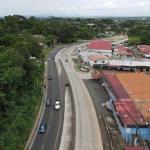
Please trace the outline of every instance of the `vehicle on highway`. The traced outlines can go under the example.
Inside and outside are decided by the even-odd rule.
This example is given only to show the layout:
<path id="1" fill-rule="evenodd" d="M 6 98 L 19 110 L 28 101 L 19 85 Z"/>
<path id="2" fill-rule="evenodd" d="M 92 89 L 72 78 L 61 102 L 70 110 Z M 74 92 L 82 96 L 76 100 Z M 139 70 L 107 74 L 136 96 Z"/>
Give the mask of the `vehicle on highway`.
<path id="1" fill-rule="evenodd" d="M 50 76 L 49 75 L 48 80 L 52 80 L 53 78 L 54 77 Z"/>
<path id="2" fill-rule="evenodd" d="M 50 98 L 47 98 L 46 102 L 46 106 L 50 106 L 51 102 Z"/>
<path id="3" fill-rule="evenodd" d="M 69 83 L 65 83 L 65 86 L 70 86 L 70 84 Z"/>
<path id="4" fill-rule="evenodd" d="M 55 109 L 58 110 L 60 109 L 60 102 L 61 101 L 57 100 L 55 102 Z"/>
<path id="5" fill-rule="evenodd" d="M 47 125 L 46 125 L 45 121 L 42 121 L 39 128 L 38 133 L 41 134 L 45 133 L 47 129 Z"/>

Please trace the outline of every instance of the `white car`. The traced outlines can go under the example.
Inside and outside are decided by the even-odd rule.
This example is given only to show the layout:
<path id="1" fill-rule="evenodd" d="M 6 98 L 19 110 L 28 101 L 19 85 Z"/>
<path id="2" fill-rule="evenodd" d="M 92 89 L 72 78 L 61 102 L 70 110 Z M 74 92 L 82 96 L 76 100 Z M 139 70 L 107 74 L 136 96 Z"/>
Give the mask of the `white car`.
<path id="1" fill-rule="evenodd" d="M 58 110 L 60 109 L 60 102 L 61 101 L 57 100 L 55 102 L 55 109 Z"/>

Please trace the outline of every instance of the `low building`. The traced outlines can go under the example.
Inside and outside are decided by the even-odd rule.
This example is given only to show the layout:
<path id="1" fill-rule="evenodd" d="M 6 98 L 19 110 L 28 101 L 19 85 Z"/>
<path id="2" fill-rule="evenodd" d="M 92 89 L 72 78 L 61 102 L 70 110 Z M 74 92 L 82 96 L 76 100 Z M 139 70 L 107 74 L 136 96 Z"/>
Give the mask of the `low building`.
<path id="1" fill-rule="evenodd" d="M 138 48 L 140 52 L 144 57 L 149 58 L 150 58 L 150 45 L 139 45 Z"/>
<path id="2" fill-rule="evenodd" d="M 102 72 L 101 75 L 100 80 L 110 98 L 111 106 L 111 110 L 114 116 L 117 123 L 122 136 L 128 144 L 131 144 L 135 138 L 142 139 L 144 139 L 150 141 L 150 112 L 149 114 L 150 103 L 144 103 L 145 100 L 149 102 L 150 100 L 150 96 L 149 92 L 150 86 L 150 76 L 144 73 L 118 73 Z M 136 101 L 138 100 L 143 100 L 142 102 L 137 105 Z"/>
<path id="3" fill-rule="evenodd" d="M 106 66 L 108 62 L 109 58 L 108 56 L 101 54 L 95 54 L 97 55 L 92 55 L 88 57 L 88 64 L 92 67 L 96 64 L 102 66 L 100 67 L 105 66 Z"/>
<path id="4" fill-rule="evenodd" d="M 130 97 L 134 102 L 135 103 L 137 108 L 140 109 L 140 110 L 144 116 L 144 117 L 150 124 L 150 75 L 143 72 L 139 73 L 129 73 L 125 72 L 127 73 L 117 73 L 116 75 L 120 82 L 124 87 L 128 93 Z"/>
<path id="5" fill-rule="evenodd" d="M 108 56 L 112 56 L 112 46 L 111 42 L 105 40 L 101 40 L 97 39 L 98 40 L 92 40 L 88 46 L 88 48 L 90 51 L 100 53 Z"/>
<path id="6" fill-rule="evenodd" d="M 121 45 L 117 45 L 114 50 L 114 54 L 120 56 L 120 57 L 124 56 L 129 57 L 133 57 L 134 56 L 131 50 L 127 47 L 125 47 Z"/>
<path id="7" fill-rule="evenodd" d="M 89 61 L 89 56 L 98 55 L 98 53 L 89 51 L 83 51 L 78 53 L 78 57 L 82 59 L 84 63 L 87 63 L 88 65 Z"/>

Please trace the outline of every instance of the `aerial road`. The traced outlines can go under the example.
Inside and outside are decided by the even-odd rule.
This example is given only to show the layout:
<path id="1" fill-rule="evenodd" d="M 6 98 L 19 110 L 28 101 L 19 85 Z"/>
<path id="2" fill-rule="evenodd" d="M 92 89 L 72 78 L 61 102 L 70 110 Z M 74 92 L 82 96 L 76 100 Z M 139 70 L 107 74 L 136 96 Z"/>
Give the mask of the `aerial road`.
<path id="1" fill-rule="evenodd" d="M 50 52 L 48 57 L 47 72 L 47 97 L 50 101 L 50 106 L 45 106 L 43 117 L 41 120 L 45 122 L 47 126 L 46 128 L 46 132 L 43 134 L 39 134 L 37 131 L 36 137 L 34 141 L 31 149 L 34 150 L 58 150 L 61 138 L 62 129 L 63 123 L 64 107 L 65 87 L 65 80 L 67 80 L 65 75 L 63 72 L 59 77 L 57 70 L 56 64 L 55 61 L 55 57 L 58 51 L 62 49 L 64 47 L 60 46 L 62 47 L 55 48 Z M 55 109 L 55 101 L 58 101 L 56 100 L 60 101 L 60 109 L 58 110 Z"/>
<path id="2" fill-rule="evenodd" d="M 76 45 L 73 47 L 68 48 L 63 51 L 58 53 L 57 56 L 59 55 L 60 60 L 61 60 L 64 67 L 68 76 L 73 93 L 74 101 L 75 105 L 76 123 L 76 131 L 75 150 L 103 150 L 100 128 L 99 129 L 98 121 L 94 107 L 91 99 L 86 87 L 75 69 L 74 64 L 71 57 L 71 53 L 72 53 L 74 48 L 79 45 Z M 67 57 L 67 62 L 65 61 L 66 59 Z"/>
<path id="3" fill-rule="evenodd" d="M 74 138 L 75 140 L 72 149 L 64 149 L 67 150 L 103 150 L 102 140 L 101 135 L 100 129 L 98 124 L 98 120 L 96 114 L 91 98 L 87 89 L 83 81 L 78 74 L 74 68 L 74 64 L 71 57 L 71 53 L 78 44 L 76 45 L 68 46 L 65 48 L 61 47 L 57 48 L 50 52 L 48 59 L 47 81 L 47 96 L 50 100 L 51 106 L 45 107 L 44 114 L 42 120 L 46 121 L 47 127 L 47 132 L 44 134 L 37 134 L 32 147 L 32 150 L 57 150 L 59 149 L 62 133 L 64 118 L 64 112 L 65 106 L 64 108 L 65 90 L 66 90 L 65 85 L 67 83 L 70 83 L 73 95 L 75 112 L 75 131 Z M 61 108 L 57 110 L 55 108 L 55 101 L 60 100 Z M 62 67 L 57 68 L 55 60 L 56 53 L 57 55 L 57 64 L 59 60 Z"/>

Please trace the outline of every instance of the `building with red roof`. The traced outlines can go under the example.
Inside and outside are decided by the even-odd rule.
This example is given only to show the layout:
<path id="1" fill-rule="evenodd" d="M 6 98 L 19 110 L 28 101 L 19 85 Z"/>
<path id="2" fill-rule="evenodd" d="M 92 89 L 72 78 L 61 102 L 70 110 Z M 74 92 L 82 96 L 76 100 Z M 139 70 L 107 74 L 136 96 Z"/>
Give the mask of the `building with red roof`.
<path id="1" fill-rule="evenodd" d="M 139 45 L 138 48 L 140 52 L 141 52 L 144 57 L 149 58 L 150 58 L 150 45 Z"/>
<path id="2" fill-rule="evenodd" d="M 88 57 L 88 61 L 90 66 L 92 67 L 95 65 L 93 64 L 102 65 L 107 65 L 108 61 L 106 60 L 109 60 L 109 57 L 105 55 L 101 54 L 95 54 L 97 55 L 92 55 Z"/>
<path id="3" fill-rule="evenodd" d="M 146 124 L 146 123 L 142 114 L 141 113 L 136 107 L 134 103 L 131 99 L 121 99 L 114 102 L 115 109 L 120 120 L 122 124 L 122 126 L 129 126 L 127 127 L 133 126 L 131 127 L 136 126 L 142 126 Z"/>
<path id="4" fill-rule="evenodd" d="M 104 40 L 100 40 L 99 39 L 95 40 L 92 40 L 88 46 L 88 48 L 89 50 L 104 54 L 110 56 L 112 55 L 112 43 L 108 41 Z"/>
<path id="5" fill-rule="evenodd" d="M 115 49 L 115 54 L 122 56 L 133 57 L 134 56 L 132 52 L 129 48 L 125 47 L 122 45 L 117 45 Z"/>
<path id="6" fill-rule="evenodd" d="M 145 148 L 141 146 L 127 146 L 126 145 L 125 150 L 145 150 Z"/>
<path id="7" fill-rule="evenodd" d="M 122 83 L 118 77 L 116 73 L 104 72 L 102 72 L 100 77 L 100 81 L 102 84 L 102 86 L 104 86 L 107 93 L 110 98 L 111 106 L 110 108 L 114 116 L 117 123 L 122 136 L 128 144 L 132 142 L 132 139 L 136 136 L 144 139 L 150 141 L 150 126 L 149 122 L 147 122 L 142 112 L 136 106 L 133 99 L 130 97 L 129 92 L 126 88 Z"/>
<path id="8" fill-rule="evenodd" d="M 127 98 L 129 98 L 129 95 L 128 94 L 118 79 L 115 74 L 111 73 L 103 72 L 103 77 L 107 83 L 107 84 L 113 93 L 116 99 Z"/>

